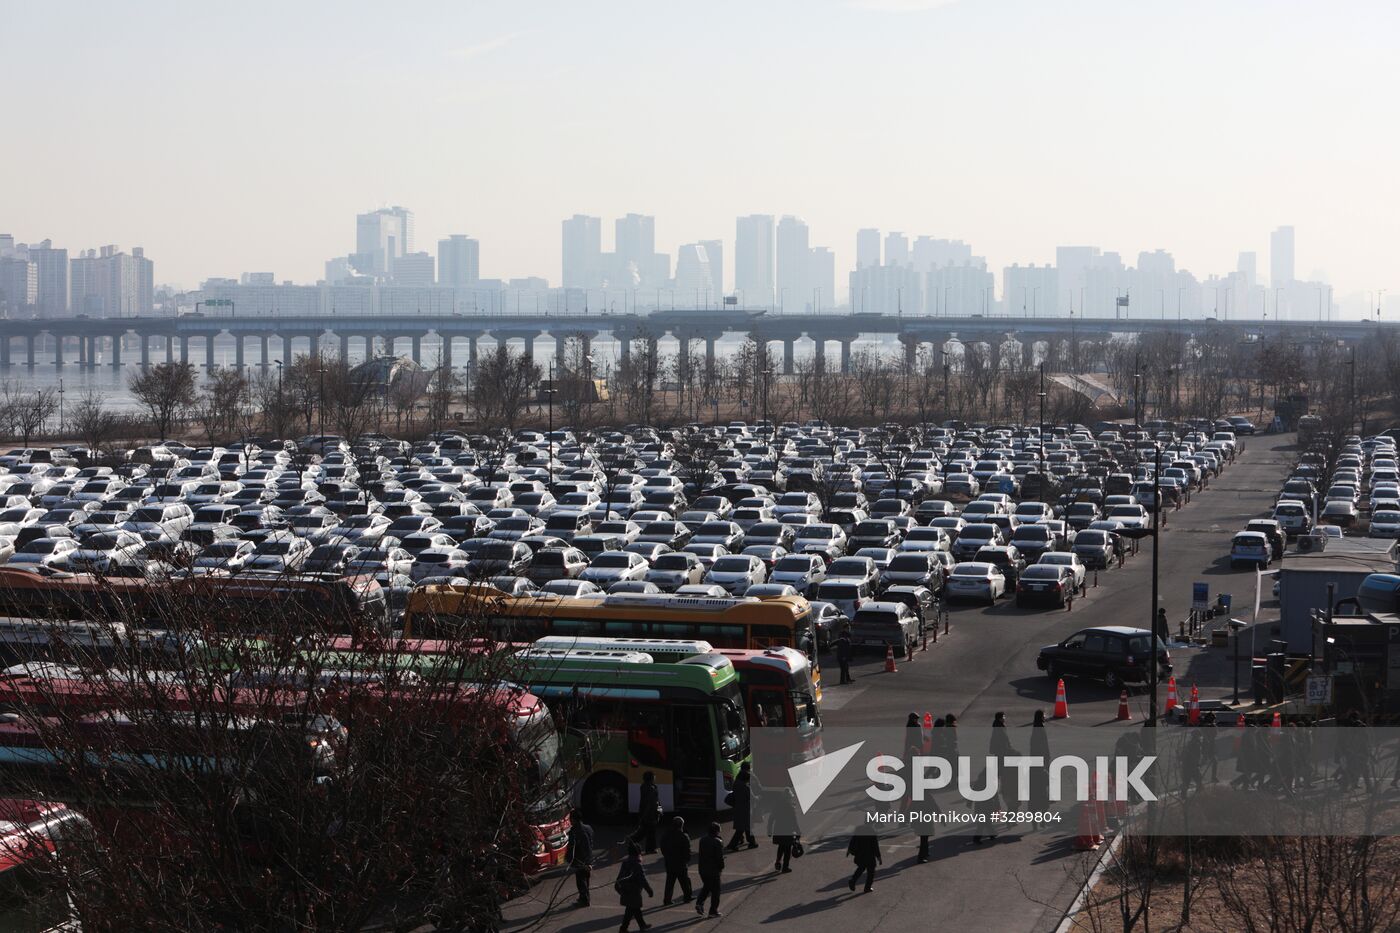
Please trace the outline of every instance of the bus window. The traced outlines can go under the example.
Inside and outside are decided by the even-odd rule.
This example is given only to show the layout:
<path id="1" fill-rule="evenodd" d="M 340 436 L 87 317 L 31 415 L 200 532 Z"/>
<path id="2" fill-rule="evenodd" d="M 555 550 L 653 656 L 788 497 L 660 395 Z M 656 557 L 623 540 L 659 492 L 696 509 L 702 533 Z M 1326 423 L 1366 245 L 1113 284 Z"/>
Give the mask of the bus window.
<path id="1" fill-rule="evenodd" d="M 669 753 L 667 745 L 666 710 L 660 706 L 639 706 L 632 708 L 628 731 L 628 742 L 629 754 L 643 767 L 669 768 Z"/>
<path id="2" fill-rule="evenodd" d="M 784 707 L 785 690 L 769 688 L 751 690 L 750 695 L 748 722 L 750 726 L 782 726 L 787 720 Z"/>

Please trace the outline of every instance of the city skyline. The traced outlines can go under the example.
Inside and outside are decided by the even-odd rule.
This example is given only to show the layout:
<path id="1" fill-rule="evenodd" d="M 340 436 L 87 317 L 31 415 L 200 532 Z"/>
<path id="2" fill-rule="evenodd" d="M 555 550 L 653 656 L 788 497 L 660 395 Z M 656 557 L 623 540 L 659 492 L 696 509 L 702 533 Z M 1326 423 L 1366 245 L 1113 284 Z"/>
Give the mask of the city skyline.
<path id="1" fill-rule="evenodd" d="M 1307 4 L 1182 4 L 1163 10 L 1088 1 L 1050 9 L 1012 0 L 993 3 L 825 2 L 818 18 L 797 3 L 719 4 L 704 11 L 623 3 L 604 11 L 485 3 L 427 20 L 391 17 L 368 30 L 349 3 L 340 17 L 321 7 L 219 11 L 151 3 L 132 12 L 94 8 L 77 17 L 41 5 L 11 6 L 1 46 L 14 76 L 45 75 L 8 101 L 12 127 L 45 126 L 0 157 L 10 186 L 0 227 L 24 241 L 48 238 L 74 252 L 108 243 L 139 243 L 159 262 L 158 280 L 193 288 L 206 278 L 272 268 L 281 280 L 316 281 L 329 254 L 350 253 L 345 215 L 406 204 L 416 211 L 420 245 L 468 230 L 481 241 L 481 276 L 506 279 L 543 275 L 558 285 L 560 217 L 653 215 L 656 253 L 675 263 L 680 246 L 732 236 L 737 215 L 802 216 L 813 243 L 832 248 L 838 293 L 855 264 L 855 230 L 872 227 L 969 241 L 992 268 L 1053 262 L 1058 245 L 1092 243 L 1127 257 L 1164 248 L 1199 278 L 1236 269 L 1238 252 L 1254 252 L 1267 270 L 1268 232 L 1291 223 L 1299 232 L 1297 278 L 1332 281 L 1338 304 L 1383 289 L 1400 295 L 1390 261 L 1399 232 L 1385 158 L 1394 130 L 1376 122 L 1358 88 L 1395 88 L 1383 46 L 1400 18 L 1392 5 L 1357 4 L 1343 17 Z M 143 91 L 136 104 L 114 111 L 92 90 L 113 72 Z M 631 25 L 684 30 L 686 44 L 634 42 Z M 849 123 L 893 132 L 841 129 Z"/>

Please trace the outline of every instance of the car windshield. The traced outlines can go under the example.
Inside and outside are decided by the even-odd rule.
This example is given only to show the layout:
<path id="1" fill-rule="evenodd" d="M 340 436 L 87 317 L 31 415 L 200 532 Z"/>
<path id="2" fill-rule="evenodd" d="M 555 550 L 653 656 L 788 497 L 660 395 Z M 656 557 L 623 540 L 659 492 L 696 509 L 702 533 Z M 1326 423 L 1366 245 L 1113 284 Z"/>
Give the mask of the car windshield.
<path id="1" fill-rule="evenodd" d="M 686 570 L 690 565 L 685 554 L 670 554 L 662 555 L 656 559 L 653 565 L 654 569 L 666 571 Z"/>
<path id="2" fill-rule="evenodd" d="M 808 525 L 800 528 L 795 536 L 799 539 L 829 539 L 834 537 L 834 529 L 828 526 L 816 525 Z"/>
<path id="3" fill-rule="evenodd" d="M 826 600 L 850 600 L 859 598 L 859 588 L 853 584 L 825 583 L 819 587 L 820 598 Z"/>
<path id="4" fill-rule="evenodd" d="M 811 568 L 811 564 L 810 560 L 799 557 L 785 557 L 777 562 L 774 568 L 775 572 L 808 572 Z"/>
<path id="5" fill-rule="evenodd" d="M 616 554 L 603 554 L 593 559 L 591 566 L 595 568 L 610 569 L 626 568 L 631 566 L 630 556 L 626 554 L 614 553 Z"/>
<path id="6" fill-rule="evenodd" d="M 717 560 L 712 569 L 717 572 L 748 572 L 752 566 L 748 558 L 735 556 L 737 557 L 724 557 Z"/>
<path id="7" fill-rule="evenodd" d="M 929 563 L 928 558 L 915 555 L 900 555 L 892 558 L 888 570 L 899 572 L 917 571 L 922 572 L 929 570 Z"/>

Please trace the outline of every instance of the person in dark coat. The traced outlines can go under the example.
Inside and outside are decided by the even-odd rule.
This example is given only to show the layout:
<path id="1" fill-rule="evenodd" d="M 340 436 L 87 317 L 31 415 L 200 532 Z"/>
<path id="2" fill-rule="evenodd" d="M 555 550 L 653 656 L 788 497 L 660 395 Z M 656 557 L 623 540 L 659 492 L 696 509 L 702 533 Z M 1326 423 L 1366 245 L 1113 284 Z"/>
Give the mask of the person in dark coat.
<path id="1" fill-rule="evenodd" d="M 774 791 L 775 799 L 769 818 L 768 830 L 777 848 L 774 870 L 782 873 L 791 873 L 790 862 L 794 847 L 798 839 L 798 830 L 796 810 L 789 788 Z"/>
<path id="2" fill-rule="evenodd" d="M 709 915 L 713 917 L 721 916 L 718 908 L 721 886 L 722 873 L 725 866 L 725 848 L 721 838 L 721 828 L 718 822 L 711 822 L 707 835 L 700 840 L 698 846 L 698 873 L 702 884 L 696 900 L 696 914 L 704 914 L 706 899 L 710 899 Z"/>
<path id="3" fill-rule="evenodd" d="M 641 850 L 635 842 L 628 842 L 628 855 L 622 863 L 614 886 L 619 896 L 624 913 L 620 929 L 621 933 L 627 933 L 632 920 L 636 919 L 639 930 L 646 930 L 650 926 L 645 922 L 642 912 L 642 891 L 648 896 L 654 896 L 654 892 L 646 878 L 641 859 Z"/>
<path id="4" fill-rule="evenodd" d="M 849 890 L 854 891 L 858 881 L 864 873 L 865 879 L 864 892 L 869 893 L 873 888 L 874 875 L 876 866 L 882 862 L 878 839 L 873 829 L 863 826 L 852 836 L 848 844 L 847 856 L 853 857 L 856 868 L 848 884 Z"/>
<path id="5" fill-rule="evenodd" d="M 663 894 L 663 905 L 671 905 L 675 885 L 679 884 L 683 903 L 692 900 L 692 887 L 687 868 L 692 855 L 691 841 L 685 830 L 683 817 L 674 816 L 670 824 L 661 834 L 660 845 L 666 876 Z"/>
<path id="6" fill-rule="evenodd" d="M 1156 616 L 1155 629 L 1155 633 L 1158 639 L 1165 643 L 1170 640 L 1170 630 L 1166 608 L 1159 608 Z"/>
<path id="7" fill-rule="evenodd" d="M 634 842 L 644 842 L 646 854 L 655 854 L 657 846 L 657 829 L 662 813 L 659 797 L 659 790 L 656 784 L 654 772 L 648 771 L 644 774 L 639 797 L 639 825 L 630 838 Z"/>
<path id="8" fill-rule="evenodd" d="M 949 744 L 945 736 L 952 734 L 945 732 L 945 721 L 942 717 L 933 721 L 930 744 L 930 752 L 933 757 L 940 757 L 950 761 L 948 752 Z M 925 863 L 929 861 L 931 833 L 921 833 L 917 858 L 919 863 Z M 931 792 L 925 791 L 926 798 L 921 809 L 928 814 L 936 814 L 942 810 L 933 798 Z"/>
<path id="9" fill-rule="evenodd" d="M 752 804 L 753 796 L 750 767 L 747 762 L 741 766 L 732 791 L 732 808 L 734 816 L 734 834 L 728 846 L 730 851 L 737 851 L 742 841 L 747 841 L 748 848 L 753 849 L 759 847 L 752 830 Z"/>
<path id="10" fill-rule="evenodd" d="M 575 809 L 571 814 L 571 826 L 567 837 L 566 860 L 574 873 L 578 896 L 575 906 L 586 907 L 590 905 L 591 866 L 594 838 L 592 828 L 584 822 L 582 812 Z"/>
<path id="11" fill-rule="evenodd" d="M 1031 800 L 1033 808 L 1039 811 L 1048 809 L 1050 804 L 1049 797 L 1049 763 L 1051 759 L 1044 709 L 1035 709 L 1033 716 L 1029 753 L 1031 757 L 1040 757 L 1045 765 L 1033 769 L 1030 773 Z"/>
<path id="12" fill-rule="evenodd" d="M 843 629 L 838 636 L 836 642 L 836 657 L 839 665 L 840 673 L 839 683 L 843 685 L 853 683 L 853 679 L 850 672 L 850 664 L 852 656 L 852 646 L 849 631 Z"/>
<path id="13" fill-rule="evenodd" d="M 997 791 L 987 799 L 974 803 L 974 811 L 982 819 L 974 824 L 973 844 L 979 844 L 984 836 L 995 840 L 997 833 L 992 829 L 997 825 L 991 822 L 993 812 L 1006 808 L 1004 801 L 1009 798 L 1005 783 L 1009 778 L 1013 783 L 1010 799 L 1014 799 L 1015 771 L 1004 767 L 995 772 L 990 769 L 981 775 L 984 782 L 998 781 Z M 994 757 L 1001 762 L 1017 754 L 1007 733 L 1004 712 L 996 712 L 994 716 L 993 726 L 989 743 L 988 755 Z"/>

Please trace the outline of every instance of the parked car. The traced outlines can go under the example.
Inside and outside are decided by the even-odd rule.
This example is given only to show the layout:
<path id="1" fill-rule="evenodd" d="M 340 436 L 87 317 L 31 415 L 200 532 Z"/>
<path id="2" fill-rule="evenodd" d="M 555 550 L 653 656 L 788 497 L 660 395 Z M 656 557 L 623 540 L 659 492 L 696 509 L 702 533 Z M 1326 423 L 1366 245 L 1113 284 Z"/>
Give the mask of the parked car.
<path id="1" fill-rule="evenodd" d="M 1267 569 L 1271 562 L 1272 547 L 1266 535 L 1260 532 L 1244 531 L 1236 534 L 1232 540 L 1230 554 L 1230 564 L 1232 568 L 1245 564 Z"/>
<path id="2" fill-rule="evenodd" d="M 1016 606 L 1021 607 L 1046 604 L 1059 608 L 1065 607 L 1076 588 L 1072 570 L 1067 566 L 1052 564 L 1034 564 L 1024 569 L 1016 586 Z"/>
<path id="3" fill-rule="evenodd" d="M 892 648 L 896 656 L 908 657 L 916 646 L 920 630 L 920 621 L 904 603 L 878 600 L 864 603 L 851 619 L 851 641 L 853 645 L 873 645 Z"/>
<path id="4" fill-rule="evenodd" d="M 945 582 L 945 596 L 949 601 L 970 599 L 983 601 L 991 605 L 1007 593 L 1007 585 L 1005 576 L 1000 568 L 994 564 L 982 562 L 963 562 L 955 565 Z"/>

